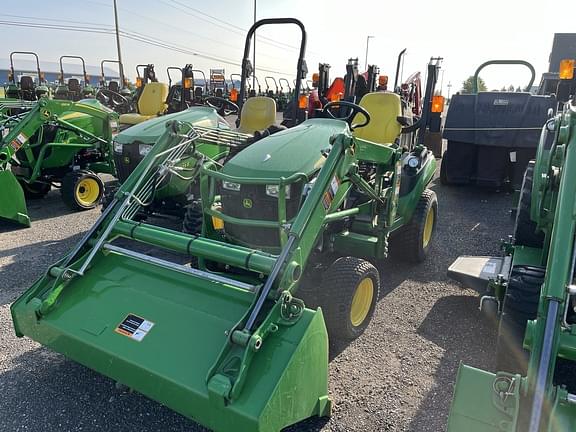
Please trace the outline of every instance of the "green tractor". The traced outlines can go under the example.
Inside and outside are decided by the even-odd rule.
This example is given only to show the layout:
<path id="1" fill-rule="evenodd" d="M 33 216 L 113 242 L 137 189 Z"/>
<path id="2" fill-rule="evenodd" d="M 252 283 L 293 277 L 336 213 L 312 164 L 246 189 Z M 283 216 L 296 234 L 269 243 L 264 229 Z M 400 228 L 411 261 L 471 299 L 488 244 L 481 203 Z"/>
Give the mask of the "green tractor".
<path id="1" fill-rule="evenodd" d="M 94 97 L 102 104 L 120 114 L 124 114 L 132 111 L 132 91 L 127 86 L 123 74 L 123 65 L 117 60 L 102 60 L 100 66 L 101 70 L 100 85 Z M 119 70 L 119 80 L 107 80 L 106 78 L 104 65 L 109 63 L 117 65 Z"/>
<path id="2" fill-rule="evenodd" d="M 0 120 L 2 135 L 0 143 L 0 217 L 28 226 L 30 222 L 26 208 L 25 198 L 42 198 L 55 186 L 60 188 L 63 201 L 71 208 L 77 210 L 91 209 L 97 205 L 104 192 L 104 184 L 96 173 L 115 174 L 111 145 L 113 135 L 118 132 L 118 116 L 113 112 L 103 107 L 95 100 L 86 100 L 82 102 L 75 102 L 41 98 L 38 102 L 15 115 L 6 116 Z"/>
<path id="3" fill-rule="evenodd" d="M 94 89 L 90 84 L 90 79 L 87 73 L 85 61 L 81 56 L 65 55 L 60 57 L 59 61 L 60 69 L 59 83 L 54 93 L 54 98 L 64 100 L 78 101 L 85 98 L 94 97 L 95 93 Z M 63 62 L 64 59 L 71 59 L 80 60 L 82 67 L 82 82 L 72 75 L 66 81 Z"/>
<path id="4" fill-rule="evenodd" d="M 380 275 L 374 266 L 360 256 L 379 261 L 386 257 L 389 237 L 393 253 L 420 262 L 429 250 L 437 215 L 436 195 L 427 189 L 436 168 L 435 158 L 421 144 L 407 150 L 399 145 L 399 135 L 425 126 L 422 122 L 407 130 L 397 121 L 402 109 L 399 96 L 392 93 L 370 93 L 358 105 L 346 102 L 326 107 L 326 114 L 347 107 L 346 120 L 326 118 L 313 119 L 255 142 L 222 165 L 204 156 L 199 147 L 217 138 L 218 130 L 176 121 L 168 122 L 165 132 L 122 186 L 100 218 L 74 249 L 51 268 L 10 307 L 17 336 L 27 336 L 217 431 L 272 432 L 312 416 L 330 416 L 331 404 L 328 394 L 328 335 L 350 339 L 360 335 L 370 320 L 378 295 Z M 176 175 L 183 175 L 177 164 L 189 153 L 202 160 L 201 187 L 203 210 L 201 233 L 189 234 L 135 220 L 138 214 L 153 198 L 155 190 Z M 316 266 L 323 266 L 335 254 L 344 255 L 329 265 L 316 292 L 325 309 L 310 308 L 300 299 L 301 289 Z M 299 26 L 303 34 L 302 49 L 306 42 L 304 26 L 296 19 L 262 19 L 249 30 L 244 53 L 243 83 L 247 76 L 251 40 L 257 28 L 267 24 L 290 24 Z M 436 82 L 437 67 L 430 67 L 429 83 Z M 295 87 L 298 94 L 303 74 L 299 73 Z M 184 264 L 192 258 L 200 269 Z M 147 244 L 147 254 L 138 251 Z"/>
<path id="5" fill-rule="evenodd" d="M 576 286 L 574 280 L 576 257 L 576 222 L 574 216 L 576 201 L 576 102 L 575 61 L 566 62 L 556 91 L 557 99 L 566 106 L 554 117 L 549 119 L 542 130 L 535 161 L 529 163 L 522 183 L 515 224 L 514 241 L 504 243 L 504 257 L 460 257 L 449 268 L 450 277 L 482 292 L 481 309 L 499 321 L 497 345 L 496 373 L 460 365 L 448 425 L 448 432 L 566 432 L 576 430 L 576 393 L 567 387 L 566 376 L 557 367 L 561 358 L 566 362 L 576 362 Z"/>
<path id="6" fill-rule="evenodd" d="M 8 84 L 4 90 L 5 98 L 10 99 L 18 99 L 26 101 L 35 101 L 44 96 L 50 96 L 50 90 L 45 82 L 44 75 L 41 70 L 38 56 L 35 52 L 20 51 L 10 52 L 10 68 L 8 76 Z M 36 81 L 32 75 L 23 72 L 18 78 L 14 66 L 14 57 L 17 55 L 33 56 L 36 64 Z"/>
<path id="7" fill-rule="evenodd" d="M 292 126 L 306 119 L 306 110 L 298 108 L 299 92 L 293 92 L 291 110 L 286 115 L 283 125 L 276 125 L 276 104 L 274 98 L 263 96 L 245 97 L 250 92 L 249 83 L 253 70 L 249 60 L 244 63 L 244 74 L 240 76 L 239 94 L 233 83 L 231 94 L 235 92 L 237 104 L 231 100 L 222 97 L 200 94 L 191 101 L 191 107 L 184 111 L 155 118 L 124 130 L 114 138 L 114 157 L 119 183 L 124 183 L 148 153 L 154 144 L 163 133 L 168 122 L 177 121 L 189 123 L 195 126 L 208 128 L 204 144 L 198 148 L 199 152 L 217 162 L 222 163 L 252 143 L 287 126 Z M 155 191 L 154 198 L 142 209 L 147 215 L 158 213 L 184 218 L 190 205 L 199 198 L 200 192 L 197 180 L 201 161 L 193 154 L 187 153 L 178 166 L 187 171 L 180 177 L 173 175 L 173 181 L 168 181 Z M 301 45 L 296 74 L 305 74 L 305 45 Z M 237 114 L 237 128 L 233 131 L 224 117 Z M 110 203 L 116 191 L 110 187 L 104 205 Z M 187 74 L 202 72 L 192 68 Z M 184 226 L 188 231 L 188 223 L 185 219 Z M 218 132 L 213 132 L 216 127 Z"/>

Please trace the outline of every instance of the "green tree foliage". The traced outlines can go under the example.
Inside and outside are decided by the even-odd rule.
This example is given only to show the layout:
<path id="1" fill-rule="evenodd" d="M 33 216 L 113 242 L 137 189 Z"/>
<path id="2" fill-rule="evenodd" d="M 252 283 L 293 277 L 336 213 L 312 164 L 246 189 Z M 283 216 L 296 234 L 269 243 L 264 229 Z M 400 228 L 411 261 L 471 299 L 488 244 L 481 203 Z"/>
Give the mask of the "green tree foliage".
<path id="1" fill-rule="evenodd" d="M 469 94 L 473 92 L 473 84 L 474 76 L 470 76 L 463 82 L 462 87 L 461 93 L 465 94 Z M 478 91 L 486 91 L 487 87 L 485 81 L 480 77 L 478 77 Z"/>

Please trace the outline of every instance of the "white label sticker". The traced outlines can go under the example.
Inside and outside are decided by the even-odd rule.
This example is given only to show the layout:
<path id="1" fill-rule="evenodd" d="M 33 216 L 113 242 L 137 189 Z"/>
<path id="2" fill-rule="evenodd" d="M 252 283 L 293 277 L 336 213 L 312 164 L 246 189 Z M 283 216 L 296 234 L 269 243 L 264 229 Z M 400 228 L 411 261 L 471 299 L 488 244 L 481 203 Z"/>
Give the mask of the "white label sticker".
<path id="1" fill-rule="evenodd" d="M 511 152 L 510 153 L 510 161 L 513 163 L 515 163 L 517 159 L 516 160 L 517 155 L 515 151 Z"/>
<path id="2" fill-rule="evenodd" d="M 130 314 L 116 327 L 115 332 L 128 337 L 139 342 L 143 340 L 144 338 L 153 327 L 154 323 L 143 318 L 133 314 Z"/>
<path id="3" fill-rule="evenodd" d="M 496 263 L 494 262 L 490 262 L 490 261 L 486 263 L 483 269 L 483 272 L 492 274 L 496 273 Z"/>

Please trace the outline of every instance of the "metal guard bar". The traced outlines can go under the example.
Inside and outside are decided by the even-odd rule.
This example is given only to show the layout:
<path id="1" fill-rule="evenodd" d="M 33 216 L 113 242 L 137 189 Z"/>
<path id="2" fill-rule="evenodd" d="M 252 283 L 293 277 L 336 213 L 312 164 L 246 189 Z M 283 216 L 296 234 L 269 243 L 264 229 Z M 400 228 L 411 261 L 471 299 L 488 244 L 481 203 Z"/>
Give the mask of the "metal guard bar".
<path id="1" fill-rule="evenodd" d="M 252 249 L 234 245 L 196 236 L 192 236 L 168 229 L 129 221 L 118 221 L 111 232 L 111 236 L 122 236 L 152 245 L 182 253 L 201 257 L 251 271 L 266 274 L 270 274 L 277 259 L 276 256 Z"/>
<path id="2" fill-rule="evenodd" d="M 293 174 L 288 177 L 266 178 L 234 177 L 214 170 L 206 167 L 202 167 L 201 173 L 213 178 L 234 183 L 255 185 L 275 185 L 284 186 L 302 180 L 308 183 L 309 179 L 305 173 L 297 173 Z"/>
<path id="3" fill-rule="evenodd" d="M 144 254 L 116 246 L 109 243 L 103 244 L 103 250 L 105 251 L 127 256 L 134 259 L 161 267 L 176 271 L 181 273 L 188 274 L 212 281 L 217 283 L 229 285 L 251 292 L 255 292 L 257 287 L 253 285 L 208 272 L 182 265 Z"/>

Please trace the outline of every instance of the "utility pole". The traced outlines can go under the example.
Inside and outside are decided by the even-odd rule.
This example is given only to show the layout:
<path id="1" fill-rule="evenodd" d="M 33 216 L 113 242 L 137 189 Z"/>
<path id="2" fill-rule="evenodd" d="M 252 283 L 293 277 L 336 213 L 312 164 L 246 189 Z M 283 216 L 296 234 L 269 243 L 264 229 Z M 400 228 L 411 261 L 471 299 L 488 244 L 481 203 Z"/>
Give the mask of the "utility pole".
<path id="1" fill-rule="evenodd" d="M 366 48 L 365 65 L 365 70 L 367 70 L 368 62 L 368 58 L 369 44 L 369 40 L 372 38 L 374 38 L 374 36 L 368 35 L 366 41 Z"/>
<path id="2" fill-rule="evenodd" d="M 442 69 L 441 72 L 440 89 L 440 95 L 444 94 L 443 93 L 443 85 L 444 73 L 444 69 Z"/>
<path id="3" fill-rule="evenodd" d="M 115 29 L 117 49 L 117 54 L 119 65 L 119 72 L 121 83 L 121 88 L 124 88 L 125 84 L 125 79 L 122 60 L 121 54 L 120 39 L 119 30 L 118 17 L 117 4 L 117 0 L 113 0 L 114 11 L 115 21 Z"/>
<path id="4" fill-rule="evenodd" d="M 256 77 L 255 79 L 256 67 L 255 63 L 256 55 L 256 34 L 254 34 L 253 37 L 253 83 L 252 87 L 256 92 Z M 253 20 L 254 24 L 256 23 L 257 15 L 257 0 L 254 0 L 254 7 Z"/>

